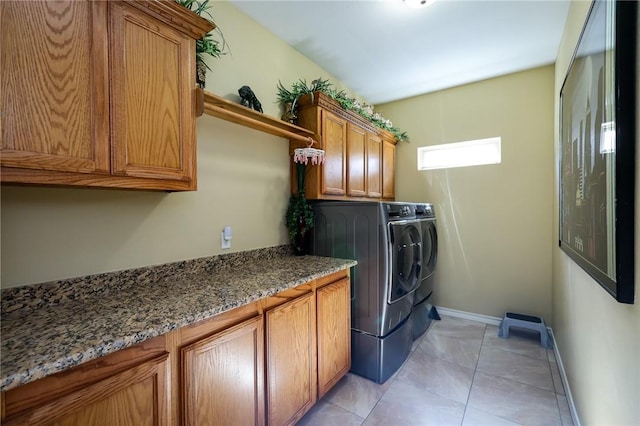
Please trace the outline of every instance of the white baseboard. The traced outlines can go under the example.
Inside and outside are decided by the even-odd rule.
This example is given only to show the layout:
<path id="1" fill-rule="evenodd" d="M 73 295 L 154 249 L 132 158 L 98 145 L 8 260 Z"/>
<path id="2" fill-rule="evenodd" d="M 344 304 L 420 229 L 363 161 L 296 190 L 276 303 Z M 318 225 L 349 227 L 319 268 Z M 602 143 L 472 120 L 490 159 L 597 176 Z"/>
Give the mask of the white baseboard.
<path id="1" fill-rule="evenodd" d="M 467 312 L 438 306 L 437 305 L 436 309 L 440 314 L 448 316 L 470 320 L 488 324 L 498 326 L 500 325 L 501 319 L 496 317 L 486 315 Z"/>
<path id="2" fill-rule="evenodd" d="M 568 403 L 574 426 L 581 426 L 581 425 L 574 402 L 562 360 L 556 340 L 552 330 L 549 326 L 548 329 L 551 335 L 553 343 L 553 347 L 554 353 L 562 381 Z"/>
<path id="3" fill-rule="evenodd" d="M 550 327 L 547 327 L 552 339 L 554 353 L 561 377 L 574 426 L 581 426 L 568 381 L 562 360 L 553 331 Z M 442 315 L 465 319 L 497 326 L 500 325 L 502 318 L 473 313 L 437 306 L 436 309 Z"/>

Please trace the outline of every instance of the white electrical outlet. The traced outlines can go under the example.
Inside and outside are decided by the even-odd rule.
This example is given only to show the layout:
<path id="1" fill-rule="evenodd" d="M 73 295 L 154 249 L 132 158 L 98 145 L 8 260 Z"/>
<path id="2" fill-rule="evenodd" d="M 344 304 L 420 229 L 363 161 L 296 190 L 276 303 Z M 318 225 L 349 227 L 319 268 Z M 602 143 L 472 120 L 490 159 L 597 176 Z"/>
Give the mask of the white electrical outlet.
<path id="1" fill-rule="evenodd" d="M 226 225 L 221 233 L 221 249 L 227 249 L 231 248 L 232 232 L 231 227 Z"/>

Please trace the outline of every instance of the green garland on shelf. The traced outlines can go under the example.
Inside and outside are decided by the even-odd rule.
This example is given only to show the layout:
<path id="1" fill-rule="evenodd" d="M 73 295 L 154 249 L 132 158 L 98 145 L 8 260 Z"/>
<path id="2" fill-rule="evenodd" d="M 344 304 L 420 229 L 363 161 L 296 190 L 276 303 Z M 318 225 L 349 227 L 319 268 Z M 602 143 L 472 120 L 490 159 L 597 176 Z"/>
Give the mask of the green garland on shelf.
<path id="1" fill-rule="evenodd" d="M 277 87 L 278 92 L 277 97 L 278 102 L 282 104 L 285 109 L 285 116 L 288 112 L 288 117 L 292 119 L 295 118 L 296 105 L 300 97 L 307 94 L 311 95 L 313 102 L 313 93 L 318 91 L 326 94 L 340 104 L 342 108 L 352 111 L 357 113 L 378 127 L 393 133 L 397 140 L 409 142 L 408 134 L 393 126 L 391 121 L 385 118 L 379 113 L 374 111 L 373 105 L 361 104 L 356 98 L 348 96 L 344 90 L 337 91 L 328 80 L 319 78 L 314 80 L 308 85 L 305 79 L 301 79 L 293 83 L 290 89 L 285 88 L 279 80 Z M 287 112 L 287 105 L 290 105 L 289 110 Z"/>

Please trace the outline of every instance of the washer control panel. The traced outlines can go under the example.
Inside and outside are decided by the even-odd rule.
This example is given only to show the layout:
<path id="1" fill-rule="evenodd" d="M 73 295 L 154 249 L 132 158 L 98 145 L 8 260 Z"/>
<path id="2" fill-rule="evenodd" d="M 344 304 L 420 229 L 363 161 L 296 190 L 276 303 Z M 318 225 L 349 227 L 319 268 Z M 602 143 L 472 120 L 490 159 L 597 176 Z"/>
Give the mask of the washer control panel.
<path id="1" fill-rule="evenodd" d="M 383 204 L 387 218 L 391 220 L 410 219 L 415 217 L 415 211 L 414 206 L 410 204 L 400 203 L 383 203 Z"/>

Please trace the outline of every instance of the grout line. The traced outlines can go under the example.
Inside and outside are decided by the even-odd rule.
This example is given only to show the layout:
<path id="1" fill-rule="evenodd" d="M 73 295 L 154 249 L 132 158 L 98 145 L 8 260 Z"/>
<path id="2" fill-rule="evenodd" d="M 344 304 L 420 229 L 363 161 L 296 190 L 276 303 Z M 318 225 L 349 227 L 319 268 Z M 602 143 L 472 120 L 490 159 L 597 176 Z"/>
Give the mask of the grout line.
<path id="1" fill-rule="evenodd" d="M 550 363 L 548 352 L 548 348 L 547 350 L 546 357 L 547 365 L 549 369 L 549 372 L 551 376 L 552 386 L 556 402 L 556 406 L 558 411 L 558 416 L 561 424 L 564 425 L 563 419 L 562 416 L 562 412 L 559 401 L 558 400 L 558 395 L 554 378 L 554 374 L 552 370 L 551 361 Z M 555 343 L 556 342 L 552 341 L 552 344 L 555 350 Z M 547 328 L 548 333 L 550 329 L 549 327 L 548 327 Z"/>
<path id="2" fill-rule="evenodd" d="M 345 408 L 339 405 L 329 401 L 324 401 L 326 400 L 322 399 L 317 401 L 316 406 L 321 400 L 324 402 L 323 403 L 331 405 L 347 412 L 359 418 L 360 419 L 362 419 L 361 425 L 363 424 L 366 419 L 357 414 L 352 412 L 352 411 Z"/>
<path id="3" fill-rule="evenodd" d="M 480 347 L 478 351 L 478 356 L 474 370 L 474 372 L 470 386 L 468 395 L 465 403 L 465 407 L 462 420 L 461 425 L 463 424 L 467 413 L 467 409 L 469 408 L 469 402 L 470 396 L 478 369 L 479 361 L 483 346 L 484 346 L 487 329 L 486 325 L 485 325 L 483 333 Z"/>
<path id="4" fill-rule="evenodd" d="M 576 407 L 573 398 L 564 366 L 553 331 L 549 326 L 548 331 L 550 332 L 553 344 L 553 349 L 556 360 L 558 366 L 564 389 L 565 394 L 569 407 L 572 419 L 574 426 L 581 426 Z"/>

